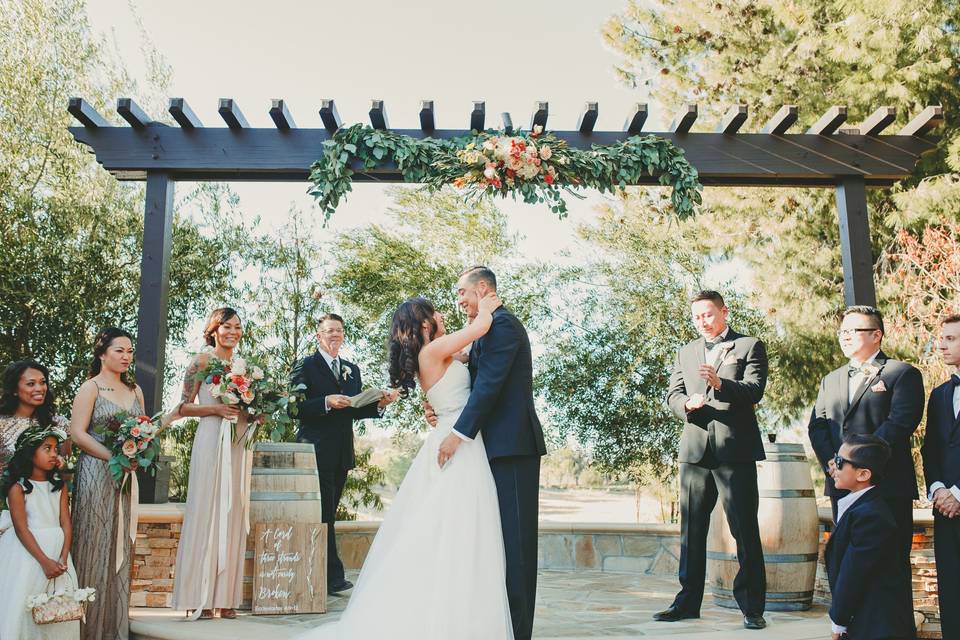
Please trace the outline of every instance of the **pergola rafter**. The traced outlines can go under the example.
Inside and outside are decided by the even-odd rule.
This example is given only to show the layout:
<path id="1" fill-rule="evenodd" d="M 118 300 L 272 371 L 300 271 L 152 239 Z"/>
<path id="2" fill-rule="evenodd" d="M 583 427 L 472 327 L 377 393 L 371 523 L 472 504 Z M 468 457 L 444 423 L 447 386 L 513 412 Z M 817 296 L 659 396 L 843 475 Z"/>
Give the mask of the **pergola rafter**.
<path id="1" fill-rule="evenodd" d="M 692 132 L 699 115 L 697 104 L 684 105 L 666 132 L 644 132 L 648 114 L 647 104 L 635 104 L 620 131 L 595 131 L 599 110 L 597 102 L 587 102 L 573 130 L 550 130 L 572 147 L 583 149 L 620 142 L 633 135 L 652 133 L 682 149 L 705 186 L 795 186 L 828 187 L 836 189 L 844 274 L 844 292 L 846 304 L 876 304 L 865 188 L 888 187 L 911 175 L 922 155 L 935 149 L 937 141 L 924 137 L 944 120 L 940 106 L 928 107 L 895 135 L 881 135 L 897 118 L 893 107 L 880 107 L 857 127 L 841 128 L 847 117 L 846 106 L 833 106 L 804 133 L 788 133 L 800 117 L 797 106 L 785 105 L 755 133 L 740 132 L 749 117 L 746 105 L 732 106 L 714 132 Z M 154 411 L 162 392 L 174 183 L 178 181 L 307 181 L 312 163 L 323 153 L 323 145 L 343 124 L 333 99 L 320 102 L 319 115 L 322 126 L 304 129 L 295 125 L 288 103 L 273 99 L 269 112 L 274 128 L 252 128 L 234 99 L 221 99 L 217 110 L 227 127 L 205 127 L 183 98 L 171 98 L 168 110 L 178 127 L 153 121 L 131 98 L 120 98 L 116 111 L 130 126 L 113 126 L 86 101 L 72 97 L 67 108 L 83 126 L 69 128 L 76 141 L 89 146 L 100 164 L 119 180 L 147 181 L 137 359 L 137 374 L 145 393 L 146 409 Z M 396 130 L 412 138 L 456 138 L 486 128 L 486 104 L 478 100 L 463 118 L 465 129 L 438 129 L 434 101 L 423 100 L 419 109 L 419 129 Z M 355 181 L 404 182 L 396 165 L 386 161 L 371 169 L 355 166 Z M 390 129 L 384 100 L 372 100 L 368 116 L 374 129 Z M 548 126 L 549 102 L 537 101 L 530 116 L 530 125 Z M 502 128 L 509 132 L 514 128 L 511 113 L 502 113 Z M 659 185 L 659 176 L 643 176 L 636 184 Z"/>

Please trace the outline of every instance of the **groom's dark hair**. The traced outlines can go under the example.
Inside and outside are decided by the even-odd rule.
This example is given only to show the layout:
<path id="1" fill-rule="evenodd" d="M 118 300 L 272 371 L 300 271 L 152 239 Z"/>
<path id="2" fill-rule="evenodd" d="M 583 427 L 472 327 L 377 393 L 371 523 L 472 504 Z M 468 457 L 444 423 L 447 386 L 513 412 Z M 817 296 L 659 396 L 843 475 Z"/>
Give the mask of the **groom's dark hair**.
<path id="1" fill-rule="evenodd" d="M 486 266 L 474 266 L 462 272 L 461 277 L 465 275 L 467 276 L 470 283 L 474 285 L 481 281 L 485 281 L 495 292 L 497 288 L 497 283 L 495 273 Z"/>

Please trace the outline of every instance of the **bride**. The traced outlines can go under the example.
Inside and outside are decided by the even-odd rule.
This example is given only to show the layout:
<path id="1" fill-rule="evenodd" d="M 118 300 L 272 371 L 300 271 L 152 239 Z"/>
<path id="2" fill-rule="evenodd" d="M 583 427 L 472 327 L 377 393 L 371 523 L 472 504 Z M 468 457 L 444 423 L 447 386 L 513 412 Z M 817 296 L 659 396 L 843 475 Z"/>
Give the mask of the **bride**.
<path id="1" fill-rule="evenodd" d="M 442 317 L 425 298 L 414 298 L 400 304 L 393 317 L 389 349 L 391 382 L 405 397 L 418 381 L 438 416 L 438 423 L 421 447 L 378 531 L 342 618 L 301 635 L 299 640 L 369 640 L 387 638 L 398 640 L 513 640 L 513 635 L 505 584 L 505 561 L 496 489 L 481 437 L 461 443 L 456 455 L 441 468 L 438 464 L 438 447 L 451 430 L 469 397 L 471 381 L 467 366 L 453 357 L 489 330 L 493 311 L 501 304 L 495 293 L 480 299 L 477 318 L 464 329 L 447 335 Z"/>

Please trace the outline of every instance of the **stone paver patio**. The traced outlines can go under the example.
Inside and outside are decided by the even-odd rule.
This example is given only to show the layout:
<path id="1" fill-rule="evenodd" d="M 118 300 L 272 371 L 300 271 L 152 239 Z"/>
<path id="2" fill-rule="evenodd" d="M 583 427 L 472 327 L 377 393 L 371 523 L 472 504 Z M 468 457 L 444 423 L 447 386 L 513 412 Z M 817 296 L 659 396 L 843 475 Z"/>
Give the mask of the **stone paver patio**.
<path id="1" fill-rule="evenodd" d="M 656 623 L 651 618 L 653 613 L 668 606 L 677 588 L 676 578 L 593 571 L 540 571 L 537 616 L 534 637 L 540 640 L 582 640 L 602 637 L 623 640 L 640 637 L 650 640 L 678 635 L 692 639 L 726 640 L 736 638 L 775 638 L 779 640 L 812 640 L 830 636 L 825 606 L 816 606 L 808 612 L 769 612 L 765 615 L 770 626 L 764 631 L 744 631 L 740 612 L 713 606 L 707 594 L 701 619 L 674 623 Z M 332 596 L 328 613 L 324 615 L 258 616 L 241 614 L 236 620 L 220 620 L 186 623 L 180 615 L 169 610 L 137 609 L 132 612 L 131 629 L 135 640 L 247 640 L 284 640 L 323 622 L 335 620 L 346 605 L 348 597 Z M 355 581 L 356 571 L 347 577 Z"/>

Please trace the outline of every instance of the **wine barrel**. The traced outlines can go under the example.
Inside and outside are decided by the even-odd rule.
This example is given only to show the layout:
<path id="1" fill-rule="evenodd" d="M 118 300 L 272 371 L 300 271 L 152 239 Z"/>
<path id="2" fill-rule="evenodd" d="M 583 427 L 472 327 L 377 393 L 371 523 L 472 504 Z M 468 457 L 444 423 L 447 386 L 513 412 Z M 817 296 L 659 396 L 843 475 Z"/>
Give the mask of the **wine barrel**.
<path id="1" fill-rule="evenodd" d="M 765 443 L 766 460 L 758 462 L 759 511 L 758 518 L 766 572 L 766 611 L 800 611 L 809 609 L 812 605 L 818 557 L 818 513 L 808 459 L 801 444 L 783 443 Z M 707 547 L 707 557 L 709 584 L 715 603 L 728 608 L 738 608 L 731 589 L 739 567 L 735 541 L 730 533 L 722 505 L 718 502 L 711 518 Z"/>
<path id="2" fill-rule="evenodd" d="M 255 542 L 253 534 L 258 522 L 321 523 L 321 504 L 314 446 L 308 443 L 284 443 L 262 442 L 254 445 L 250 497 L 250 533 L 248 537 L 244 566 L 243 591 L 243 608 L 250 608 L 252 600 L 253 572 L 253 561 Z"/>

